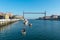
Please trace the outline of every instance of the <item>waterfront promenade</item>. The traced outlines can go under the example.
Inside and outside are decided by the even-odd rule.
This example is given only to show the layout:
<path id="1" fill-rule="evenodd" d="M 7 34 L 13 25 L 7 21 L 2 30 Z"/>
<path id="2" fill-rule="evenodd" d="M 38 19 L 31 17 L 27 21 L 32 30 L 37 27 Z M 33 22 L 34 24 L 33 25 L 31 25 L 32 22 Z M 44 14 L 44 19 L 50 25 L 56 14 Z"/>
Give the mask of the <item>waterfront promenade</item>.
<path id="1" fill-rule="evenodd" d="M 21 20 L 19 19 L 0 19 L 0 26 L 4 26 L 15 22 Z"/>

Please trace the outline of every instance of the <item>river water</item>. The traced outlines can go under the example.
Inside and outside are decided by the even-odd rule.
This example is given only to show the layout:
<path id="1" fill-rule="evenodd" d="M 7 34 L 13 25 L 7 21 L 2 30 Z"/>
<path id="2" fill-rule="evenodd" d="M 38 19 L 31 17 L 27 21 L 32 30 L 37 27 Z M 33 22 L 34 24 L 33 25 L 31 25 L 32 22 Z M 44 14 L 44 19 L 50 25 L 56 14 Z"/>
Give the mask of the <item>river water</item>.
<path id="1" fill-rule="evenodd" d="M 23 21 L 19 21 L 9 25 L 8 26 L 0 27 L 0 40 L 60 40 L 60 21 L 56 21 L 44 20 L 29 20 L 29 23 L 32 23 L 32 27 L 26 26 L 24 26 Z M 26 35 L 22 35 L 21 32 L 21 31 L 24 27 L 26 30 Z"/>

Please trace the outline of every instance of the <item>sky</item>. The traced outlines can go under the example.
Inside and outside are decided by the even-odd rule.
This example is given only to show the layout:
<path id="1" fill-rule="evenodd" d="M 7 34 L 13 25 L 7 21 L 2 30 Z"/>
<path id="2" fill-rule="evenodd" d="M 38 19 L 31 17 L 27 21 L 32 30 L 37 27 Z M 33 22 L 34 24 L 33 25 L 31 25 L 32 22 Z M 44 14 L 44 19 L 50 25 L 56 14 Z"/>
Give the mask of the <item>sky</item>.
<path id="1" fill-rule="evenodd" d="M 54 15 L 60 15 L 60 0 L 0 0 L 0 12 L 6 12 L 4 13 L 9 12 L 11 12 L 16 15 L 23 15 L 23 11 L 26 12 L 45 12 L 46 10 L 47 16 Z M 25 14 L 25 17 L 30 18 L 35 18 L 41 16 L 43 16 L 43 14 Z"/>

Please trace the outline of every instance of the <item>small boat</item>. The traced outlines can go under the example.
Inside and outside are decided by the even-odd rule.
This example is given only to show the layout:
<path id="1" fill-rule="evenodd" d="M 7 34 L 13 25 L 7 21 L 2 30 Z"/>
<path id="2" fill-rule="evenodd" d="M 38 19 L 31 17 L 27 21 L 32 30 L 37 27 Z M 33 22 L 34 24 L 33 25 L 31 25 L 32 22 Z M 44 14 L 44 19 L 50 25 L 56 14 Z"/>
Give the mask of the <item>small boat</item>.
<path id="1" fill-rule="evenodd" d="M 26 30 L 24 29 L 21 31 L 22 35 L 26 35 Z"/>
<path id="2" fill-rule="evenodd" d="M 24 19 L 24 25 L 28 25 L 28 20 L 26 19 Z"/>
<path id="3" fill-rule="evenodd" d="M 22 32 L 22 35 L 26 35 L 26 32 Z"/>
<path id="4" fill-rule="evenodd" d="M 32 24 L 29 24 L 29 26 L 32 26 Z"/>

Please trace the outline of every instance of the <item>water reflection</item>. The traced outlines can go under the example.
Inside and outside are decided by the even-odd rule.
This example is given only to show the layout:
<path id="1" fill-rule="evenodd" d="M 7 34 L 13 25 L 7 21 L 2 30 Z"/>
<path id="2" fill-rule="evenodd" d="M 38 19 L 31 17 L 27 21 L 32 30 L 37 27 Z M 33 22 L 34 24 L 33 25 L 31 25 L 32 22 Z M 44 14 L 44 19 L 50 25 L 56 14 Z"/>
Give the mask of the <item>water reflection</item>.
<path id="1" fill-rule="evenodd" d="M 7 27 L 8 30 L 10 27 L 9 28 L 7 24 L 6 26 L 2 26 L 0 27 L 0 31 L 4 31 Z"/>
<path id="2" fill-rule="evenodd" d="M 12 26 L 15 23 L 7 24 L 8 25 L 0 26 L 0 32 L 4 31 L 5 29 L 10 29 L 10 25 Z M 15 22 L 16 23 L 16 22 Z"/>

